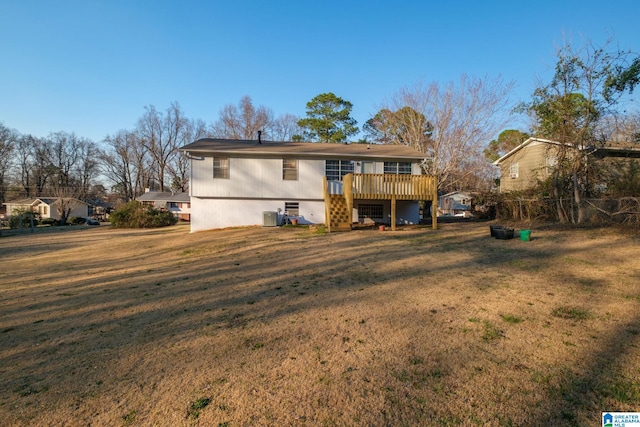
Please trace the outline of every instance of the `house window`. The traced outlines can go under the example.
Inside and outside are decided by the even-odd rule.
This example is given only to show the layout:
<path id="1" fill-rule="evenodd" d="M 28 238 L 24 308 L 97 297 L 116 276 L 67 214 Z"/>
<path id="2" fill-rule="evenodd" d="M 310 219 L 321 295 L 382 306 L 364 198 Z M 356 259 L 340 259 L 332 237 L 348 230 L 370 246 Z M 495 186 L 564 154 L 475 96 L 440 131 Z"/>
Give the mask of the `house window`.
<path id="1" fill-rule="evenodd" d="M 354 172 L 354 162 L 349 160 L 326 160 L 325 167 L 325 173 L 327 180 L 332 181 L 342 181 L 342 177 L 347 174 Z"/>
<path id="2" fill-rule="evenodd" d="M 375 218 L 379 219 L 383 218 L 383 205 L 379 204 L 358 204 L 358 218 L 360 223 L 366 218 L 371 218 L 371 219 Z"/>
<path id="3" fill-rule="evenodd" d="M 384 174 L 412 174 L 412 167 L 410 162 L 384 162 Z"/>
<path id="4" fill-rule="evenodd" d="M 298 159 L 283 159 L 282 166 L 282 174 L 283 180 L 298 180 Z"/>
<path id="5" fill-rule="evenodd" d="M 518 178 L 519 174 L 519 165 L 516 161 L 516 163 L 512 163 L 509 168 L 509 177 L 513 179 Z"/>
<path id="6" fill-rule="evenodd" d="M 297 202 L 285 202 L 285 213 L 289 216 L 299 216 L 299 203 Z"/>
<path id="7" fill-rule="evenodd" d="M 553 170 L 557 167 L 557 163 L 558 163 L 557 157 L 547 157 L 545 167 L 546 165 L 546 175 L 549 176 L 553 173 Z"/>
<path id="8" fill-rule="evenodd" d="M 225 179 L 229 179 L 229 157 L 213 157 L 213 178 Z"/>

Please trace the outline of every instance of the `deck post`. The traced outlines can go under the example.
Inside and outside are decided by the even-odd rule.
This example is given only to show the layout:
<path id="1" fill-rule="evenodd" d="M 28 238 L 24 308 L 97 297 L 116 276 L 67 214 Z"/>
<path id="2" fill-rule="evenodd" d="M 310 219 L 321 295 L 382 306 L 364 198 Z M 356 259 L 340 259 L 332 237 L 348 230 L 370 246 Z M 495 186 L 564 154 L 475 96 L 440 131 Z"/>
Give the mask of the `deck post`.
<path id="1" fill-rule="evenodd" d="M 351 229 L 353 222 L 353 210 L 354 202 L 353 187 L 354 175 L 350 173 L 351 174 L 346 174 L 343 178 L 343 193 L 346 200 L 347 207 L 348 211 L 348 216 L 349 226 Z"/>
<path id="2" fill-rule="evenodd" d="M 396 230 L 396 197 L 395 193 L 391 195 L 391 230 L 394 231 Z"/>
<path id="3" fill-rule="evenodd" d="M 323 188 L 325 207 L 325 225 L 327 232 L 331 233 L 331 219 L 330 204 L 329 185 L 326 176 L 323 179 Z"/>
<path id="4" fill-rule="evenodd" d="M 431 208 L 432 212 L 432 228 L 433 230 L 437 230 L 437 209 L 438 205 L 437 186 L 435 182 L 434 183 L 434 188 L 432 194 L 432 204 Z"/>

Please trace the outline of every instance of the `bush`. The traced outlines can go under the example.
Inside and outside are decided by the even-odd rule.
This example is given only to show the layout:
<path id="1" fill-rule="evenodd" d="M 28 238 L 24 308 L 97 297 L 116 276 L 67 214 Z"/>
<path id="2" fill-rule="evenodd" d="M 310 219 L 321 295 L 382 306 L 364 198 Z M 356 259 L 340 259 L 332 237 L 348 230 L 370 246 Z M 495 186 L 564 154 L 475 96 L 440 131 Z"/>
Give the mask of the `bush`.
<path id="1" fill-rule="evenodd" d="M 86 219 L 82 217 L 70 217 L 67 219 L 67 223 L 71 225 L 81 225 L 86 223 Z"/>
<path id="2" fill-rule="evenodd" d="M 45 218 L 41 220 L 41 223 L 42 225 L 55 226 L 59 225 L 59 221 L 53 218 Z"/>
<path id="3" fill-rule="evenodd" d="M 173 225 L 177 224 L 177 218 L 169 211 L 155 209 L 152 206 L 144 205 L 137 201 L 132 201 L 115 210 L 110 217 L 110 222 L 113 227 L 120 228 L 154 228 Z"/>
<path id="4" fill-rule="evenodd" d="M 22 213 L 10 216 L 8 220 L 9 228 L 14 229 L 23 228 L 27 228 L 31 226 L 32 218 L 34 226 L 38 225 L 38 217 L 39 217 L 37 213 L 29 212 Z M 19 223 L 22 219 L 22 224 Z"/>

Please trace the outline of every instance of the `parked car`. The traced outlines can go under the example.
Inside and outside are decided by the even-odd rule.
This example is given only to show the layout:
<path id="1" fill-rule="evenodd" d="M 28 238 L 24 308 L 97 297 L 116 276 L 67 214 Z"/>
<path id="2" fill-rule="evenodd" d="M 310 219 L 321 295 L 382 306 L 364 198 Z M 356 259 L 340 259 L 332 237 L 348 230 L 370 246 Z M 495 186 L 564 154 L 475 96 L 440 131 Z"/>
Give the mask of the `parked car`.
<path id="1" fill-rule="evenodd" d="M 465 212 L 461 212 L 454 215 L 455 217 L 472 218 L 475 216 L 470 212 L 468 211 L 463 211 Z"/>
<path id="2" fill-rule="evenodd" d="M 85 221 L 86 224 L 91 226 L 100 225 L 99 221 L 90 218 L 86 218 Z"/>

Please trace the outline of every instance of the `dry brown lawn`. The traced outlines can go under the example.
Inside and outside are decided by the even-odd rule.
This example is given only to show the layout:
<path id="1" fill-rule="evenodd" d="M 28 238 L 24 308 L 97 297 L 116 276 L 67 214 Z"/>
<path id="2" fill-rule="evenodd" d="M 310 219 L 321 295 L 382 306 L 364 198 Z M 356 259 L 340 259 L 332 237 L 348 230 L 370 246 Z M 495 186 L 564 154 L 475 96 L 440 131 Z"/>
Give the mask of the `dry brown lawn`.
<path id="1" fill-rule="evenodd" d="M 640 238 L 614 230 L 533 228 L 531 242 L 492 240 L 486 224 L 443 225 L 435 232 L 428 227 L 384 232 L 367 230 L 322 235 L 304 228 L 239 228 L 189 234 L 186 225 L 154 230 L 117 230 L 106 227 L 0 237 L 0 425 L 49 426 L 191 425 L 210 426 L 241 426 L 600 425 L 601 411 L 640 411 Z"/>

